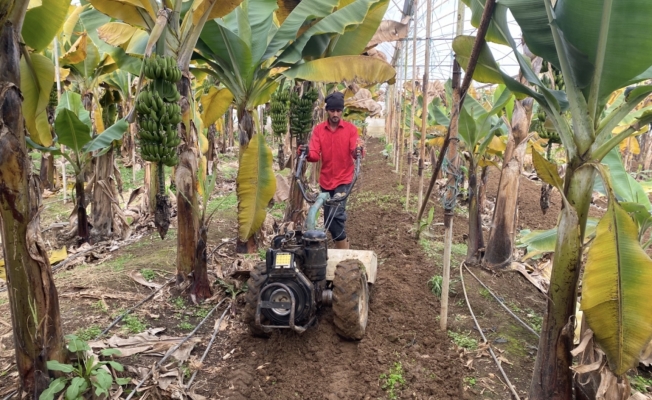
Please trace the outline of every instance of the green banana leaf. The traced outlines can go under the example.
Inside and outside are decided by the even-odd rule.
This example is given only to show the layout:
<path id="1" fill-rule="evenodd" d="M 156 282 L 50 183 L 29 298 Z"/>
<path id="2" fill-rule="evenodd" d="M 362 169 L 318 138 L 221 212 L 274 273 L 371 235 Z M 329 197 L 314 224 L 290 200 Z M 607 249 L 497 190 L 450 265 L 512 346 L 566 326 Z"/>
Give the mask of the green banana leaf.
<path id="1" fill-rule="evenodd" d="M 348 31 L 338 38 L 333 50 L 328 54 L 329 56 L 358 55 L 362 54 L 368 44 L 376 32 L 384 16 L 389 4 L 389 0 L 381 0 L 370 8 L 363 22 L 350 31 Z"/>
<path id="2" fill-rule="evenodd" d="M 58 135 L 59 143 L 68 147 L 79 157 L 82 152 L 82 148 L 91 141 L 91 130 L 90 126 L 81 121 L 74 112 L 68 109 L 62 109 L 58 114 L 55 120 L 55 131 Z"/>
<path id="3" fill-rule="evenodd" d="M 128 122 L 123 118 L 118 121 L 103 132 L 95 137 L 82 148 L 83 152 L 101 151 L 111 146 L 114 141 L 120 140 L 129 127 Z"/>
<path id="4" fill-rule="evenodd" d="M 81 94 L 70 91 L 65 91 L 61 96 L 59 102 L 55 111 L 55 119 L 62 110 L 66 109 L 72 111 L 82 122 L 88 126 L 92 126 L 91 125 L 90 113 L 84 108 L 82 101 Z"/>
<path id="5" fill-rule="evenodd" d="M 22 108 L 26 127 L 32 139 L 37 143 L 46 146 L 52 145 L 52 136 L 46 110 L 50 97 L 50 93 L 54 83 L 54 65 L 50 59 L 42 55 L 33 53 L 29 56 L 30 63 L 23 56 L 20 61 L 21 89 L 24 98 Z"/>
<path id="6" fill-rule="evenodd" d="M 555 252 L 555 245 L 557 238 L 558 227 L 545 230 L 535 230 L 533 231 L 523 230 L 519 233 L 522 235 L 517 241 L 517 247 L 525 247 L 527 251 L 526 255 L 523 258 L 523 260 L 536 257 L 543 254 Z M 598 223 L 598 219 L 592 218 L 588 218 L 586 226 L 585 243 L 594 235 Z"/>
<path id="7" fill-rule="evenodd" d="M 639 356 L 652 337 L 652 304 L 649 300 L 649 284 L 652 280 L 652 261 L 639 244 L 637 227 L 630 215 L 611 197 L 608 209 L 598 225 L 594 241 L 589 249 L 583 279 L 581 308 L 589 326 L 593 330 L 596 341 L 605 353 L 611 369 L 616 375 L 621 375 L 638 364 Z"/>
<path id="8" fill-rule="evenodd" d="M 98 11 L 93 8 L 89 8 L 81 13 L 80 20 L 89 37 L 100 52 L 105 54 L 109 54 L 121 70 L 131 73 L 133 75 L 139 75 L 142 63 L 142 59 L 128 55 L 125 50 L 120 47 L 112 46 L 100 39 L 97 30 L 99 28 L 112 20 L 110 17 Z"/>
<path id="9" fill-rule="evenodd" d="M 22 36 L 25 43 L 36 52 L 40 52 L 52 44 L 53 39 L 61 29 L 65 21 L 70 3 L 70 0 L 43 0 L 40 6 L 32 8 L 26 12 L 22 30 Z"/>
<path id="10" fill-rule="evenodd" d="M 254 135 L 248 144 L 242 151 L 237 179 L 238 210 L 239 238 L 244 241 L 250 238 L 263 224 L 266 214 L 266 209 L 276 190 L 276 181 L 273 171 L 273 157 L 271 149 L 267 146 L 264 136 L 259 133 Z"/>
<path id="11" fill-rule="evenodd" d="M 622 163 L 620 154 L 617 148 L 613 148 L 603 159 L 601 163 L 607 166 L 610 174 L 612 187 L 619 201 L 635 203 L 641 204 L 648 210 L 652 211 L 652 205 L 645 191 L 639 182 L 634 179 L 625 169 Z M 594 189 L 604 194 L 607 194 L 604 188 L 602 181 L 597 180 Z"/>
<path id="12" fill-rule="evenodd" d="M 381 0 L 356 0 L 356 1 L 336 11 L 322 19 L 307 30 L 282 52 L 277 61 L 278 65 L 294 65 L 302 59 L 304 50 L 310 39 L 318 35 L 330 35 L 335 33 L 344 34 L 347 29 L 351 29 L 357 25 L 363 23 L 365 17 L 368 13 L 371 6 Z"/>
<path id="13" fill-rule="evenodd" d="M 652 66 L 652 52 L 642 50 L 652 48 L 652 38 L 649 33 L 649 22 L 652 17 L 652 2 L 645 0 L 614 1 L 610 0 L 585 0 L 581 2 L 565 0 L 559 0 L 555 7 L 556 23 L 566 40 L 581 53 L 587 56 L 590 63 L 595 66 L 602 66 L 601 74 L 597 83 L 591 90 L 597 90 L 597 99 L 603 99 L 614 91 L 644 77 L 640 76 Z M 604 54 L 597 54 L 600 48 L 604 48 Z M 589 75 L 586 70 L 580 71 L 585 75 Z M 575 61 L 571 56 L 571 62 Z"/>

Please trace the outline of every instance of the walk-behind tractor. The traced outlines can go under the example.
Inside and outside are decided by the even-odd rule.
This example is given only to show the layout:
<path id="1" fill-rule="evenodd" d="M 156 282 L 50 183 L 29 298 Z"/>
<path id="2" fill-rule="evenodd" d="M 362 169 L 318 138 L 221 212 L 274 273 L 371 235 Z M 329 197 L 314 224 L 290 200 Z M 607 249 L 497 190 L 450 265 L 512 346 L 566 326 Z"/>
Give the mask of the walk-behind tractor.
<path id="1" fill-rule="evenodd" d="M 347 198 L 357 179 L 361 161 L 356 161 L 354 178 L 348 192 L 331 198 L 327 192 L 314 196 L 307 195 L 299 174 L 306 157 L 305 151 L 300 157 L 295 178 L 305 200 L 311 204 L 306 221 L 306 229 L 290 231 L 274 237 L 266 255 L 266 261 L 258 264 L 251 273 L 248 283 L 245 316 L 253 336 L 269 337 L 273 329 L 290 329 L 302 333 L 316 322 L 319 310 L 328 306 L 332 306 L 336 332 L 344 338 L 358 340 L 363 338 L 367 324 L 369 301 L 369 285 L 376 280 L 377 257 L 373 251 L 328 249 L 327 227 L 330 221 L 326 221 L 323 228 L 317 228 L 318 212 L 323 205 L 330 205 L 332 210 Z"/>

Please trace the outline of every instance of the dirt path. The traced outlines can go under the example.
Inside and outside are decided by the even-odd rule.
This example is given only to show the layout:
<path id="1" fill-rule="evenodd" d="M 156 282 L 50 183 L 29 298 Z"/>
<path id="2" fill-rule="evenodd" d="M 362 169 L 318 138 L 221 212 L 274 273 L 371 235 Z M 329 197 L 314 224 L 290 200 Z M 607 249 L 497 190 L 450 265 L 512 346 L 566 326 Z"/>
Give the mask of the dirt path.
<path id="1" fill-rule="evenodd" d="M 409 231 L 412 227 L 412 217 L 403 212 L 398 189 L 387 182 L 395 179 L 387 162 L 380 154 L 380 142 L 374 141 L 364 162 L 358 187 L 350 201 L 347 230 L 352 242 L 352 248 L 374 250 L 379 256 L 378 280 L 372 289 L 368 327 L 365 338 L 358 342 L 343 341 L 334 333 L 331 310 L 323 311 L 317 326 L 302 335 L 287 331 L 277 331 L 269 340 L 248 337 L 244 326 L 222 346 L 237 349 L 226 363 L 214 357 L 208 364 L 217 363 L 223 367 L 218 376 L 207 379 L 207 384 L 214 387 L 216 397 L 234 399 L 368 399 L 387 398 L 381 376 L 400 363 L 406 383 L 398 392 L 400 398 L 441 399 L 458 399 L 463 397 L 461 391 L 463 375 L 459 358 L 446 334 L 438 329 L 439 302 L 425 284 L 433 273 L 419 245 Z"/>

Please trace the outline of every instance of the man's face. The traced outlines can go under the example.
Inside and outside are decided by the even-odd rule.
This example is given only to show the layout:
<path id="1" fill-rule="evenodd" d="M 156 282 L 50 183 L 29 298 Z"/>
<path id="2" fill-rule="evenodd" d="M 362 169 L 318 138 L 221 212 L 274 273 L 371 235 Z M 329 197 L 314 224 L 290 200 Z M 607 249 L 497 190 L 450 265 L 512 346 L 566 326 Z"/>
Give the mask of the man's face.
<path id="1" fill-rule="evenodd" d="M 328 111 L 327 109 L 329 123 L 334 125 L 339 124 L 341 117 L 342 113 L 342 109 L 329 109 Z"/>

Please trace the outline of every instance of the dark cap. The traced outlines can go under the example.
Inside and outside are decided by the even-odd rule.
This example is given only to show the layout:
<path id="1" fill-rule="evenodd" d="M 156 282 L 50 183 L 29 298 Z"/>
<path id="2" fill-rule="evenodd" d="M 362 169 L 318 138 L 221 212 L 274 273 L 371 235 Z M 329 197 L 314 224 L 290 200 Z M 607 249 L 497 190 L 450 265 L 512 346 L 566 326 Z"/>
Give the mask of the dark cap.
<path id="1" fill-rule="evenodd" d="M 339 92 L 333 92 L 327 96 L 325 100 L 326 106 L 325 105 L 326 110 L 342 110 L 344 107 L 344 97 L 343 93 Z"/>

